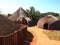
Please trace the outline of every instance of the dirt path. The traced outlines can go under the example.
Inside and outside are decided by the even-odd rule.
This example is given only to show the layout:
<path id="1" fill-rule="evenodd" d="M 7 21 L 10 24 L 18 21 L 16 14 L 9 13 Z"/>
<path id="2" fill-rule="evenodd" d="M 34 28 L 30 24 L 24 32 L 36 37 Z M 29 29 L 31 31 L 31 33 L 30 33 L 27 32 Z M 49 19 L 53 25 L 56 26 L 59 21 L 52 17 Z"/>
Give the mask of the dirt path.
<path id="1" fill-rule="evenodd" d="M 47 35 L 46 36 L 43 32 L 44 30 L 39 28 L 36 26 L 32 27 L 28 27 L 28 31 L 32 33 L 34 37 L 32 43 L 31 41 L 30 45 L 60 45 L 60 41 L 50 40 Z"/>

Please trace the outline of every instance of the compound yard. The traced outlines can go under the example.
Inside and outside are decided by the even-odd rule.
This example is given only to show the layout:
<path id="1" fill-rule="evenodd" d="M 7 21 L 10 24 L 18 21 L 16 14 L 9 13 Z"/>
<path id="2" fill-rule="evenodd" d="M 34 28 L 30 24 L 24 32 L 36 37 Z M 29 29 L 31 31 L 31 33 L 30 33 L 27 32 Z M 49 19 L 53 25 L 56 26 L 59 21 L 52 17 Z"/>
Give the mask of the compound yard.
<path id="1" fill-rule="evenodd" d="M 28 27 L 27 30 L 32 33 L 32 34 L 34 37 L 31 43 L 29 44 L 32 45 L 60 45 L 60 41 L 52 40 L 50 40 L 48 36 L 44 33 L 43 32 L 43 31 L 47 31 L 48 30 L 41 29 L 36 26 L 32 27 Z"/>

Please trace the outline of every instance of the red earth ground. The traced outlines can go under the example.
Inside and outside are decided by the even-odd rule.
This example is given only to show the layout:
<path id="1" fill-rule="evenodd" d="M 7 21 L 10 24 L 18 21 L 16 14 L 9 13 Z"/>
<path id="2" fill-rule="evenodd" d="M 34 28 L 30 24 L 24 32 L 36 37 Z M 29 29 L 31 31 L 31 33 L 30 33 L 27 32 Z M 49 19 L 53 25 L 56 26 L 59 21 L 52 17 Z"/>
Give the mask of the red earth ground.
<path id="1" fill-rule="evenodd" d="M 47 35 L 43 33 L 43 31 L 47 31 L 46 30 L 38 28 L 39 27 L 36 26 L 32 27 L 28 27 L 27 30 L 32 33 L 32 34 L 34 37 L 32 41 L 31 43 L 30 41 L 30 45 L 60 45 L 60 41 L 50 40 Z"/>

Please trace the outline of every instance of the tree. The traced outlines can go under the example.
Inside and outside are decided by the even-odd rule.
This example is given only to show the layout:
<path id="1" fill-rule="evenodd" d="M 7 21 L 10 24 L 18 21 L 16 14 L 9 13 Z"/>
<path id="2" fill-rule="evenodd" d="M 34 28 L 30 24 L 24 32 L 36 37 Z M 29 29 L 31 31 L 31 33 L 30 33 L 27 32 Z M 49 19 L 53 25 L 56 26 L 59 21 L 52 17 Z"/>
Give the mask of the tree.
<path id="1" fill-rule="evenodd" d="M 34 16 L 35 17 L 39 17 L 40 15 L 40 11 L 37 10 L 37 12 L 34 7 L 30 7 L 30 9 L 26 9 L 27 15 L 28 17 L 32 18 Z"/>
<path id="2" fill-rule="evenodd" d="M 59 13 L 51 12 L 46 12 L 48 13 L 43 13 L 41 14 L 43 18 L 43 16 L 51 15 L 55 16 L 59 16 Z"/>
<path id="3" fill-rule="evenodd" d="M 59 16 L 59 13 L 52 12 L 48 12 L 46 13 L 54 16 Z"/>
<path id="4" fill-rule="evenodd" d="M 52 12 L 40 13 L 40 11 L 35 9 L 34 7 L 30 7 L 30 9 L 26 9 L 27 15 L 27 16 L 31 18 L 31 19 L 36 25 L 37 22 L 40 18 L 48 15 L 59 16 L 59 13 Z"/>
<path id="5" fill-rule="evenodd" d="M 7 14 L 7 17 L 11 16 L 13 14 Z"/>
<path id="6" fill-rule="evenodd" d="M 30 9 L 26 9 L 27 14 L 28 18 L 29 16 L 33 22 L 34 25 L 38 23 L 37 22 L 40 17 L 40 11 L 37 10 L 37 12 L 34 7 L 30 7 Z"/>
<path id="7" fill-rule="evenodd" d="M 30 17 L 30 10 L 26 9 L 27 15 L 25 16 Z"/>
<path id="8" fill-rule="evenodd" d="M 58 16 L 57 17 L 60 21 L 60 16 Z"/>

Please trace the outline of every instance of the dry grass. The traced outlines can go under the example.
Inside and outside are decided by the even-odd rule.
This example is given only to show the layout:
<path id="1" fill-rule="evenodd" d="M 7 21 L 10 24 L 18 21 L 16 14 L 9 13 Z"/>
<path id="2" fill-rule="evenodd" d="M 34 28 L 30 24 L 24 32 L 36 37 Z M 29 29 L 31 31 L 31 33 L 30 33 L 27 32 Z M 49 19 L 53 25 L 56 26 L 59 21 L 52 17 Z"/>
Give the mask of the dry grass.
<path id="1" fill-rule="evenodd" d="M 60 31 L 56 30 L 53 30 L 49 31 L 44 31 L 45 34 L 52 40 L 56 40 L 60 41 Z"/>

